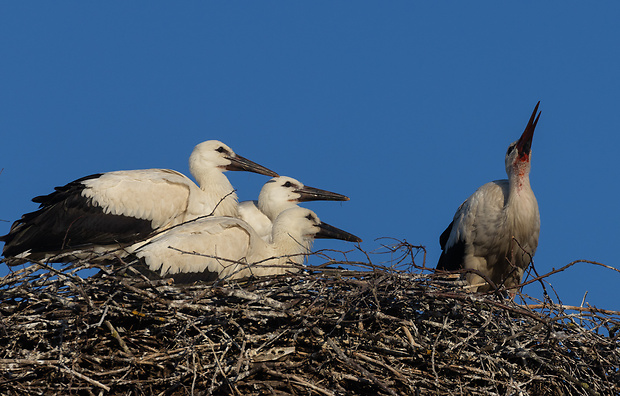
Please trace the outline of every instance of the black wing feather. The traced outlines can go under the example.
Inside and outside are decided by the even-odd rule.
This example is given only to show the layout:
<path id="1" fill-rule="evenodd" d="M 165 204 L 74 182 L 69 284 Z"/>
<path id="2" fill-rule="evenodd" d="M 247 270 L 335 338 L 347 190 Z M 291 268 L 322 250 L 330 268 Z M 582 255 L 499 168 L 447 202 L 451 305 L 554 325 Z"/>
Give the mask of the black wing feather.
<path id="1" fill-rule="evenodd" d="M 84 177 L 61 187 L 56 187 L 54 192 L 48 195 L 36 197 L 32 200 L 40 205 L 40 209 L 23 215 L 21 219 L 14 222 L 9 233 L 0 239 L 5 242 L 2 254 L 6 257 L 12 257 L 29 250 L 33 253 L 53 253 L 65 250 L 79 249 L 95 245 L 126 245 L 143 239 L 153 232 L 151 221 L 119 215 L 105 214 L 102 208 L 94 204 L 91 199 L 85 197 L 81 194 L 85 187 L 82 181 L 99 177 L 101 173 Z"/>
<path id="2" fill-rule="evenodd" d="M 136 257 L 132 264 L 132 266 L 149 279 L 152 280 L 157 280 L 171 278 L 175 280 L 175 284 L 189 284 L 200 281 L 203 282 L 216 282 L 219 278 L 219 273 L 215 271 L 210 271 L 206 270 L 202 272 L 182 272 L 174 274 L 167 274 L 162 277 L 160 273 L 161 266 L 154 271 L 149 268 L 144 258 L 140 258 Z"/>
<path id="3" fill-rule="evenodd" d="M 465 242 L 460 240 L 455 244 L 446 248 L 446 246 L 453 228 L 454 220 L 440 236 L 439 240 L 442 251 L 437 265 L 437 269 L 447 271 L 455 271 L 463 268 L 463 262 L 465 251 Z"/>

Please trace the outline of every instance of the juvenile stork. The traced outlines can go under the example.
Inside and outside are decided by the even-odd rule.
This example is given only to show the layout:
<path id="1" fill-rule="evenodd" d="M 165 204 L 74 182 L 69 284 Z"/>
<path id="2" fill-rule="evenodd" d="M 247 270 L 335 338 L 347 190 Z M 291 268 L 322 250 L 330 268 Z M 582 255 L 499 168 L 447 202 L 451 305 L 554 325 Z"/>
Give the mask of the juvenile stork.
<path id="1" fill-rule="evenodd" d="M 336 201 L 348 201 L 349 198 L 340 194 L 308 186 L 306 186 L 294 178 L 284 176 L 280 176 L 271 179 L 265 183 L 259 195 L 258 201 L 244 201 L 239 204 L 239 217 L 248 223 L 265 241 L 269 242 L 271 238 L 271 232 L 273 223 L 279 214 L 289 208 L 296 207 L 298 203 L 303 202 L 323 200 Z"/>
<path id="2" fill-rule="evenodd" d="M 314 212 L 306 208 L 294 207 L 282 212 L 273 223 L 271 243 L 264 241 L 249 224 L 240 219 L 225 217 L 199 219 L 170 229 L 134 250 L 135 255 L 141 259 L 149 269 L 163 277 L 169 276 L 180 282 L 189 282 L 197 280 L 238 279 L 254 276 L 272 276 L 298 271 L 310 249 L 315 238 L 324 238 L 339 239 L 354 242 L 361 242 L 360 238 L 320 221 Z"/>
<path id="3" fill-rule="evenodd" d="M 228 170 L 253 172 L 271 176 L 278 176 L 274 172 L 234 153 L 232 149 L 221 142 L 213 140 L 198 144 L 190 155 L 189 168 L 199 186 L 181 173 L 166 169 L 154 169 L 119 171 L 90 175 L 71 182 L 48 195 L 36 197 L 32 200 L 41 205 L 37 211 L 25 214 L 13 224 L 8 234 L 0 238 L 4 242 L 3 255 L 7 258 L 37 260 L 50 257 L 62 252 L 98 252 L 130 245 L 149 236 L 153 233 L 201 216 L 237 216 L 237 197 L 231 184 L 223 173 Z M 57 261 L 67 261 L 62 258 Z"/>
<path id="4" fill-rule="evenodd" d="M 505 165 L 508 179 L 494 181 L 483 185 L 458 208 L 452 222 L 440 236 L 440 244 L 443 251 L 436 269 L 452 271 L 464 268 L 478 271 L 489 279 L 498 287 L 502 285 L 511 290 L 511 294 L 517 292 L 514 288 L 520 284 L 523 273 L 529 264 L 537 248 L 540 228 L 540 220 L 537 202 L 530 185 L 531 147 L 534 131 L 541 113 L 536 116 L 540 101 L 538 102 L 521 137 L 509 146 L 505 158 Z M 483 277 L 470 272 L 465 275 L 469 285 L 479 285 L 477 291 L 488 291 L 494 289 Z"/>

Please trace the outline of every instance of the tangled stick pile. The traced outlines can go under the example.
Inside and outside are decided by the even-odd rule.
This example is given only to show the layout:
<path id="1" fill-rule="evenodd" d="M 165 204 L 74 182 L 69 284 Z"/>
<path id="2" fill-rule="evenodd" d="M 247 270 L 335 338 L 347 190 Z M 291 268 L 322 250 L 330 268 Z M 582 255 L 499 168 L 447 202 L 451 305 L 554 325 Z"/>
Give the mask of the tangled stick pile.
<path id="1" fill-rule="evenodd" d="M 402 242 L 391 254 L 399 257 L 391 267 L 380 267 L 366 263 L 341 262 L 297 274 L 230 284 L 178 286 L 164 280 L 152 281 L 133 273 L 128 265 L 100 266 L 98 274 L 84 279 L 76 274 L 91 264 L 81 262 L 61 270 L 37 264 L 21 268 L 0 279 L 0 390 L 3 395 L 66 395 L 70 394 L 193 395 L 225 394 L 236 395 L 340 395 L 358 394 L 399 395 L 497 394 L 550 395 L 611 395 L 620 393 L 620 315 L 598 310 L 568 311 L 549 301 L 540 301 L 536 310 L 495 295 L 468 294 L 458 283 L 413 266 L 415 247 Z M 335 265 L 366 266 L 364 271 L 334 269 Z M 395 269 L 407 262 L 409 269 Z"/>

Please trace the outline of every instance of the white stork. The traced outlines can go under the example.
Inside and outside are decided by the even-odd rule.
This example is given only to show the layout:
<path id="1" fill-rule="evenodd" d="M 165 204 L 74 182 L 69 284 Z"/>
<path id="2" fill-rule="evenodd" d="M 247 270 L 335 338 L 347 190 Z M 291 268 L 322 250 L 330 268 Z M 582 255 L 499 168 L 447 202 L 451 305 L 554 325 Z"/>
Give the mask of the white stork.
<path id="1" fill-rule="evenodd" d="M 282 212 L 273 223 L 271 243 L 264 241 L 249 224 L 240 219 L 227 217 L 205 218 L 183 224 L 168 230 L 148 242 L 130 249 L 144 262 L 149 269 L 163 277 L 169 276 L 180 282 L 188 282 L 198 280 L 239 279 L 254 276 L 271 276 L 298 271 L 315 238 L 325 238 L 338 239 L 355 242 L 361 242 L 360 238 L 320 221 L 314 212 L 306 208 L 294 207 Z"/>
<path id="2" fill-rule="evenodd" d="M 483 185 L 459 207 L 451 223 L 440 237 L 440 244 L 443 251 L 438 262 L 437 269 L 451 271 L 461 269 L 477 270 L 489 279 L 498 287 L 513 288 L 511 295 L 515 293 L 514 288 L 520 284 L 523 273 L 529 264 L 537 248 L 540 228 L 539 210 L 535 196 L 530 186 L 531 146 L 534 131 L 541 113 L 536 116 L 540 101 L 538 102 L 520 139 L 510 145 L 506 153 L 505 164 L 508 180 L 498 180 Z M 482 277 L 470 272 L 465 275 L 469 285 L 479 285 L 477 291 L 488 291 L 494 289 Z"/>
<path id="3" fill-rule="evenodd" d="M 228 146 L 218 141 L 212 140 L 197 144 L 189 158 L 189 167 L 199 186 L 181 173 L 166 169 L 155 169 L 120 171 L 90 175 L 71 182 L 48 195 L 36 197 L 32 200 L 40 205 L 39 210 L 24 215 L 12 225 L 10 233 L 0 238 L 4 243 L 3 256 L 27 260 L 36 260 L 49 257 L 61 252 L 86 251 L 104 251 L 129 245 L 144 239 L 153 233 L 201 216 L 237 216 L 237 197 L 231 184 L 223 173 L 228 170 L 243 170 L 271 176 L 278 176 L 274 172 L 234 153 Z"/>
<path id="4" fill-rule="evenodd" d="M 269 242 L 271 238 L 271 231 L 273 222 L 281 212 L 289 208 L 296 207 L 298 203 L 303 202 L 323 200 L 340 201 L 348 201 L 349 198 L 340 194 L 308 186 L 306 186 L 294 178 L 283 176 L 279 176 L 271 179 L 265 183 L 259 195 L 258 201 L 244 201 L 238 204 L 239 217 L 245 221 L 265 240 Z"/>

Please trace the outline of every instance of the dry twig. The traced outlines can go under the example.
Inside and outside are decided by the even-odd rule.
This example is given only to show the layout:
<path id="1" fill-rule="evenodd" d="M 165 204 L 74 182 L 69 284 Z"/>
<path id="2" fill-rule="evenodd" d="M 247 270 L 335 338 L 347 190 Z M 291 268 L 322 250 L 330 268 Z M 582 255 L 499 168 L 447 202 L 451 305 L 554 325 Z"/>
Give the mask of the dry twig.
<path id="1" fill-rule="evenodd" d="M 390 255 L 389 265 L 381 266 L 371 262 L 371 254 L 366 254 L 367 262 L 351 262 L 330 259 L 326 251 L 320 252 L 329 264 L 301 273 L 237 283 L 182 286 L 130 276 L 124 263 L 112 267 L 90 266 L 101 269 L 98 274 L 84 280 L 76 275 L 77 269 L 88 268 L 90 263 L 79 262 L 63 269 L 40 263 L 17 269 L 0 280 L 0 388 L 2 395 L 115 394 L 150 395 L 220 394 L 237 395 L 334 395 L 357 394 L 394 395 L 492 394 L 609 395 L 620 394 L 620 319 L 618 312 L 592 308 L 562 306 L 546 300 L 542 302 L 520 295 L 527 304 L 519 305 L 494 293 L 487 295 L 467 293 L 460 284 L 413 262 L 417 247 L 402 242 L 379 253 Z M 355 271 L 336 269 L 334 265 L 353 267 Z"/>

